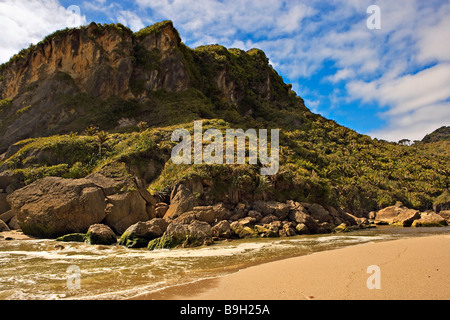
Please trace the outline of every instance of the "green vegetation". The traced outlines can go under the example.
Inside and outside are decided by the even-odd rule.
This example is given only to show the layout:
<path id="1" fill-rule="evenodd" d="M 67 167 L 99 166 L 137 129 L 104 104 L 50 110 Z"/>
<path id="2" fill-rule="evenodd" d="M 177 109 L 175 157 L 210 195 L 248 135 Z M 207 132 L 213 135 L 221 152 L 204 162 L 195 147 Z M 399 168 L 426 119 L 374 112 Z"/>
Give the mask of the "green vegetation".
<path id="1" fill-rule="evenodd" d="M 140 40 L 144 38 L 150 34 L 159 34 L 163 28 L 169 26 L 173 27 L 173 23 L 169 20 L 165 20 L 146 27 L 140 30 L 134 34 L 137 39 Z"/>
<path id="2" fill-rule="evenodd" d="M 17 116 L 18 115 L 21 115 L 28 111 L 32 106 L 31 105 L 27 105 L 29 106 L 26 106 L 16 111 Z"/>

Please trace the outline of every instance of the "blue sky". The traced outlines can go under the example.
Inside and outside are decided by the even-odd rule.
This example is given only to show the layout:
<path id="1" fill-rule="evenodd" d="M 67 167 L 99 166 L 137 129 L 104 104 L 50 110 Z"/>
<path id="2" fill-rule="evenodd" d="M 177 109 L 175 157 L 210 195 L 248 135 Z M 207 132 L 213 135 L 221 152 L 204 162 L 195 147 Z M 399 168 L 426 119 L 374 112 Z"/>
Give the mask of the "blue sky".
<path id="1" fill-rule="evenodd" d="M 17 51 L 41 40 L 45 35 L 67 26 L 83 25 L 93 21 L 101 23 L 119 22 L 136 31 L 155 22 L 168 19 L 173 21 L 183 40 L 190 47 L 215 43 L 247 50 L 255 47 L 264 50 L 274 67 L 287 83 L 291 83 L 293 88 L 311 110 L 359 132 L 382 139 L 397 141 L 403 138 L 418 139 L 441 126 L 450 124 L 450 2 L 434 0 L 344 0 L 340 1 L 306 0 L 131 0 L 124 1 L 104 0 L 79 1 L 73 0 L 0 0 L 0 62 L 5 62 Z M 380 10 L 380 29 L 368 29 L 367 22 L 373 15 L 366 11 L 370 5 L 377 5 Z M 80 11 L 73 15 L 66 10 L 72 5 Z"/>

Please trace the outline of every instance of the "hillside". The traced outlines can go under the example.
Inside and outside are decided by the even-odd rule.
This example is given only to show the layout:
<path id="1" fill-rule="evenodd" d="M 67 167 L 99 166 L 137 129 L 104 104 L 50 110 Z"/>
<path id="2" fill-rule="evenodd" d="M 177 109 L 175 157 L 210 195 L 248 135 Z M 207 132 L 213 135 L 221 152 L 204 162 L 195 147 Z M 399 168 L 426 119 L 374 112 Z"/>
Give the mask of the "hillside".
<path id="1" fill-rule="evenodd" d="M 164 21 L 134 33 L 122 25 L 100 25 L 93 23 L 86 27 L 57 31 L 36 45 L 22 51 L 0 67 L 0 152 L 4 152 L 0 162 L 0 175 L 14 181 L 15 189 L 47 176 L 80 178 L 94 172 L 100 172 L 108 176 L 134 175 L 145 180 L 151 192 L 165 201 L 180 180 L 198 186 L 196 196 L 201 204 L 211 204 L 219 201 L 235 203 L 256 199 L 291 200 L 337 206 L 354 214 L 361 215 L 402 201 L 406 206 L 421 209 L 432 208 L 433 202 L 450 187 L 450 159 L 447 153 L 432 151 L 438 149 L 449 150 L 448 141 L 440 141 L 432 148 L 422 145 L 405 146 L 370 138 L 310 112 L 302 100 L 268 63 L 268 59 L 261 50 L 228 49 L 219 45 L 202 46 L 192 49 L 183 44 L 178 33 L 170 21 Z M 174 143 L 170 141 L 171 133 L 182 126 L 192 132 L 195 119 L 204 119 L 203 129 L 214 128 L 224 131 L 228 128 L 280 128 L 280 169 L 276 175 L 266 177 L 259 174 L 260 165 L 175 165 L 169 159 Z"/>
<path id="2" fill-rule="evenodd" d="M 427 135 L 422 139 L 422 142 L 426 143 L 442 141 L 450 141 L 450 126 L 444 126 Z"/>

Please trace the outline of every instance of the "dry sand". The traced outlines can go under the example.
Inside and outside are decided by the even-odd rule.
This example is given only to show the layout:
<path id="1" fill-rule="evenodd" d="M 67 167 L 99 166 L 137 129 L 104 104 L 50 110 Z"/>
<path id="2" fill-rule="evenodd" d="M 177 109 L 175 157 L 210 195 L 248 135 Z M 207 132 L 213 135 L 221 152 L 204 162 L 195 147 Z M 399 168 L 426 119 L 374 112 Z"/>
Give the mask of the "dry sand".
<path id="1" fill-rule="evenodd" d="M 353 299 L 375 300 L 394 299 L 402 300 L 431 299 L 450 299 L 450 235 L 437 235 L 439 236 L 421 237 L 365 244 L 272 262 L 248 268 L 227 276 L 200 281 L 191 284 L 178 286 L 138 297 L 138 299 L 235 300 L 285 300 L 324 299 L 330 300 Z M 369 277 L 374 277 L 375 273 L 368 273 L 368 266 L 379 266 L 380 289 L 368 289 L 367 282 Z"/>

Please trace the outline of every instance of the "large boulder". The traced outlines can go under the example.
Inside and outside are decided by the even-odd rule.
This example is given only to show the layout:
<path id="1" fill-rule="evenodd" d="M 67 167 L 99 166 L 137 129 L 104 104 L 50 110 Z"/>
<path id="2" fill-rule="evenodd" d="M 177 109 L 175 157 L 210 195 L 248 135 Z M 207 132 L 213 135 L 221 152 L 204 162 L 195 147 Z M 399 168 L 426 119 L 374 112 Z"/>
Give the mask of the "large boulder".
<path id="1" fill-rule="evenodd" d="M 168 225 L 168 222 L 160 218 L 156 218 L 145 222 L 138 222 L 128 228 L 122 235 L 120 239 L 119 244 L 131 248 L 136 248 L 147 247 L 149 241 L 157 238 L 162 236 L 166 230 Z"/>
<path id="2" fill-rule="evenodd" d="M 397 203 L 396 205 L 387 207 L 383 209 L 378 211 L 375 216 L 375 223 L 378 224 L 392 224 L 399 214 L 406 209 L 401 203 Z"/>
<path id="3" fill-rule="evenodd" d="M 421 218 L 420 212 L 418 210 L 410 209 L 405 209 L 400 212 L 392 221 L 392 225 L 397 225 L 405 227 L 410 227 L 414 221 Z"/>
<path id="4" fill-rule="evenodd" d="M 89 244 L 96 245 L 96 244 L 101 245 L 108 245 L 113 244 L 117 242 L 117 238 L 116 235 L 110 227 L 106 225 L 102 224 L 95 224 L 90 226 L 86 234 L 85 238 L 85 242 Z"/>
<path id="5" fill-rule="evenodd" d="M 105 212 L 106 204 L 103 190 L 92 182 L 86 179 L 65 179 L 54 177 L 46 177 L 14 192 L 8 196 L 8 201 L 15 212 L 18 222 L 21 227 L 22 231 L 26 234 L 44 238 L 54 238 L 71 233 L 85 233 L 90 226 L 101 222 L 106 216 Z"/>
<path id="6" fill-rule="evenodd" d="M 282 203 L 274 201 L 266 201 L 258 200 L 253 203 L 253 210 L 261 213 L 265 216 L 272 214 L 276 216 L 277 218 L 281 220 L 285 218 L 286 218 L 289 213 L 290 207 L 290 205 L 286 203 Z"/>
<path id="7" fill-rule="evenodd" d="M 422 212 L 420 215 L 420 219 L 416 220 L 414 220 L 411 226 L 414 227 L 439 227 L 446 226 L 448 225 L 446 221 L 443 217 L 438 214 L 434 212 Z"/>
<path id="8" fill-rule="evenodd" d="M 169 224 L 165 233 L 160 237 L 150 241 L 147 247 L 149 250 L 162 249 L 168 249 L 181 246 L 182 247 L 193 247 L 203 245 L 208 245 L 212 243 L 212 227 L 206 222 L 194 220 L 187 224 L 181 223 L 174 221 Z"/>
<path id="9" fill-rule="evenodd" d="M 202 241 L 212 237 L 212 231 L 211 227 L 208 223 L 200 221 L 194 220 L 188 224 L 183 224 L 175 222 L 171 223 L 167 228 L 165 234 L 174 238 L 181 243 L 187 240 L 192 241 Z"/>
<path id="10" fill-rule="evenodd" d="M 165 219 L 173 219 L 185 212 L 192 211 L 194 207 L 196 207 L 198 203 L 196 198 L 193 194 L 189 188 L 182 184 L 178 184 L 172 191 L 171 195 L 170 204 L 168 209 L 164 216 Z"/>
<path id="11" fill-rule="evenodd" d="M 147 210 L 147 204 L 138 191 L 132 191 L 120 194 L 114 194 L 107 197 L 106 216 L 104 223 L 111 227 L 117 234 L 121 234 L 130 226 L 140 221 L 146 221 L 150 219 Z"/>

